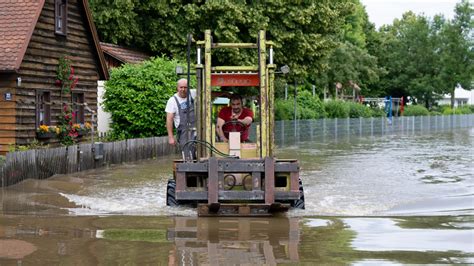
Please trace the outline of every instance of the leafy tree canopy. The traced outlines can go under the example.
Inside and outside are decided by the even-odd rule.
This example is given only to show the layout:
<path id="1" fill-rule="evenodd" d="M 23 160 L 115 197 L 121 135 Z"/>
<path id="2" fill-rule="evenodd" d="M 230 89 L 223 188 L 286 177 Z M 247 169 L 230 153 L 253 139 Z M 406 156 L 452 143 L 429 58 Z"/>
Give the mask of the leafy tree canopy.
<path id="1" fill-rule="evenodd" d="M 268 39 L 275 42 L 275 64 L 280 65 L 288 64 L 292 70 L 291 75 L 301 79 L 320 73 L 325 67 L 322 59 L 326 57 L 336 45 L 338 37 L 341 33 L 347 16 L 351 15 L 354 7 L 348 0 L 295 1 L 291 3 L 282 0 L 272 1 L 173 1 L 169 4 L 165 1 L 145 1 L 133 0 L 123 1 L 101 0 L 90 0 L 97 28 L 104 41 L 141 48 L 156 54 L 161 54 L 176 58 L 185 58 L 186 50 L 186 37 L 189 32 L 198 40 L 203 40 L 205 29 L 212 29 L 214 42 L 256 42 L 258 30 L 266 30 Z M 214 52 L 213 59 L 215 64 L 225 65 L 230 64 L 235 66 L 237 61 L 240 65 L 256 64 L 256 56 L 249 50 L 239 50 L 228 49 Z M 363 38 L 353 31 L 346 29 L 347 35 L 356 42 L 363 43 Z M 355 20 L 354 27 L 360 24 Z"/>

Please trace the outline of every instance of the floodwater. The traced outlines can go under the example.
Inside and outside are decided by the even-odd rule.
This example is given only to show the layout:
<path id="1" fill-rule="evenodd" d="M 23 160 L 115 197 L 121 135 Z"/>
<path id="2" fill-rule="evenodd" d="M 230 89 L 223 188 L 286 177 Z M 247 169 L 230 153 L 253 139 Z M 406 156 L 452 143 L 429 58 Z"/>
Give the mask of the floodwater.
<path id="1" fill-rule="evenodd" d="M 172 208 L 165 206 L 166 181 L 171 175 L 170 157 L 67 175 L 60 175 L 44 180 L 28 180 L 0 191 L 0 265 L 74 264 L 79 265 L 153 264 L 164 265 L 294 264 L 341 264 L 364 265 L 368 264 L 455 263 L 474 264 L 474 128 L 429 134 L 401 135 L 351 139 L 337 142 L 303 142 L 279 148 L 278 158 L 295 158 L 300 161 L 302 179 L 305 191 L 306 210 L 293 210 L 285 215 L 269 218 L 197 218 L 193 208 Z"/>

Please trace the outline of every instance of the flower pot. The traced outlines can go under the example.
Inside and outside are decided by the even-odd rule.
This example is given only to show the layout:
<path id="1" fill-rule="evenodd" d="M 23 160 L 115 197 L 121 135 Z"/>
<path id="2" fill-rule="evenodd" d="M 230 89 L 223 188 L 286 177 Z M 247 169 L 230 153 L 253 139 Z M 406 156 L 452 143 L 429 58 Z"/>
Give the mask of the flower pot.
<path id="1" fill-rule="evenodd" d="M 37 139 L 42 140 L 50 139 L 51 138 L 55 137 L 56 133 L 52 132 L 36 132 L 36 135 Z"/>
<path id="2" fill-rule="evenodd" d="M 78 136 L 76 137 L 80 137 L 87 136 L 88 132 L 87 130 L 77 130 Z"/>

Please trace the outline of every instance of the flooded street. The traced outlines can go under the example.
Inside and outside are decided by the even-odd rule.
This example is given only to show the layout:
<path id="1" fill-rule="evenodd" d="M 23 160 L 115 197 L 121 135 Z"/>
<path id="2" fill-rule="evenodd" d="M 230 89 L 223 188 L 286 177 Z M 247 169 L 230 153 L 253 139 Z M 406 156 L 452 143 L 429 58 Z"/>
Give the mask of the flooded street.
<path id="1" fill-rule="evenodd" d="M 73 264 L 83 265 L 110 264 L 158 264 L 183 265 L 206 264 L 214 265 L 233 264 L 312 264 L 317 263 L 344 264 L 469 263 L 474 263 L 474 128 L 426 134 L 397 134 L 373 137 L 304 142 L 279 147 L 278 157 L 299 159 L 301 166 L 301 175 L 305 190 L 306 210 L 291 211 L 284 216 L 271 218 L 196 218 L 196 209 L 167 207 L 165 203 L 166 182 L 171 176 L 171 157 L 66 175 L 58 175 L 45 180 L 29 180 L 1 190 L 0 197 L 0 265 Z"/>

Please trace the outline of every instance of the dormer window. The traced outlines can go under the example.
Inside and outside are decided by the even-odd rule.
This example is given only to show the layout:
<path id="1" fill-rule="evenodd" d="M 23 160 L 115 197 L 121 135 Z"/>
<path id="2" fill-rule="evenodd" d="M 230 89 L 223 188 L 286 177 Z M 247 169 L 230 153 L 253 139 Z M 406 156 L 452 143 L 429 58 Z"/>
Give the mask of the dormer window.
<path id="1" fill-rule="evenodd" d="M 66 35 L 67 31 L 67 0 L 55 0 L 55 33 L 58 34 L 62 35 Z"/>

